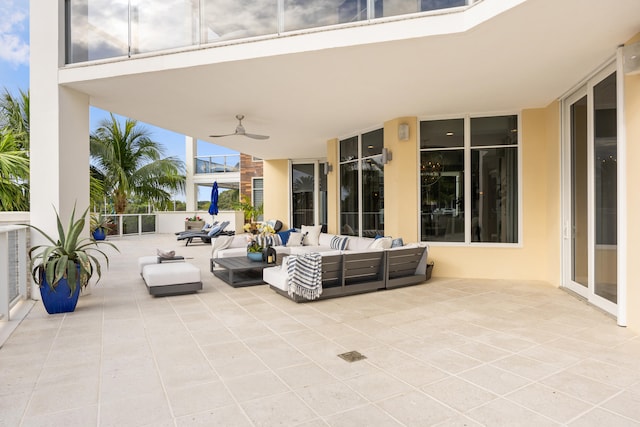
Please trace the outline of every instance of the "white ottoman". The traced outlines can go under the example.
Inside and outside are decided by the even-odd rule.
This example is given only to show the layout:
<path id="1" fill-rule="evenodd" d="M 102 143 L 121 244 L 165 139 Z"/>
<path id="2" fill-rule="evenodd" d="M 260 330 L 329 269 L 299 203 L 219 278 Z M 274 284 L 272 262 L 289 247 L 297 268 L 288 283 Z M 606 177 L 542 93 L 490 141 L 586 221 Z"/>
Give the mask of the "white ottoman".
<path id="1" fill-rule="evenodd" d="M 178 263 L 157 263 L 145 265 L 142 270 L 142 276 L 151 295 L 158 296 L 175 295 L 194 292 L 202 289 L 202 285 L 200 269 L 189 263 L 183 262 Z"/>
<path id="2" fill-rule="evenodd" d="M 155 264 L 157 263 L 158 256 L 145 256 L 143 257 L 138 258 L 138 263 L 140 275 L 142 276 L 143 269 L 146 265 Z"/>
<path id="3" fill-rule="evenodd" d="M 146 256 L 138 258 L 138 263 L 140 275 L 142 276 L 143 268 L 147 265 L 160 263 L 167 262 L 180 262 L 184 261 L 184 257 L 178 256 L 171 258 L 162 258 L 158 256 L 154 255 L 155 256 Z"/>

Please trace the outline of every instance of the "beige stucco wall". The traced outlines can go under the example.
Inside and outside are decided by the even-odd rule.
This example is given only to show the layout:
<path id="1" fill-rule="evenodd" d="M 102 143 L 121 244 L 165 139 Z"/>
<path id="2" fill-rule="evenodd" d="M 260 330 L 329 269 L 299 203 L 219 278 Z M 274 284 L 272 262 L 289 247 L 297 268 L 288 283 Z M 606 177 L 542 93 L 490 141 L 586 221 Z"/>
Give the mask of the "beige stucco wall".
<path id="1" fill-rule="evenodd" d="M 640 265 L 638 261 L 640 253 L 640 221 L 636 220 L 640 217 L 640 192 L 637 187 L 640 182 L 640 169 L 637 165 L 640 158 L 640 74 L 625 76 L 625 111 L 626 133 L 626 154 L 627 168 L 626 175 L 627 189 L 626 193 L 627 201 L 627 242 L 628 247 L 627 254 L 627 326 L 635 331 L 640 331 Z M 628 44 L 640 41 L 640 34 L 634 37 Z"/>
<path id="2" fill-rule="evenodd" d="M 431 245 L 430 257 L 436 263 L 433 276 L 481 278 L 541 280 L 560 285 L 561 246 L 560 219 L 560 142 L 559 103 L 555 102 L 545 108 L 522 111 L 522 208 L 523 234 L 521 245 L 508 247 L 499 247 L 495 245 L 473 246 L 445 246 Z M 419 162 L 417 133 L 418 121 L 416 117 L 400 117 L 384 123 L 385 146 L 392 154 L 392 159 L 385 167 L 385 234 L 402 238 L 407 242 L 419 242 L 419 178 Z M 269 191 L 273 188 L 288 188 L 288 160 L 264 161 L 265 191 L 265 217 L 289 218 L 289 191 Z M 328 231 L 335 233 L 338 227 L 339 189 L 338 141 L 334 139 L 327 142 L 327 160 L 334 167 L 328 176 Z M 397 129 L 399 123 L 409 123 L 410 135 L 408 141 L 398 141 Z"/>
<path id="3" fill-rule="evenodd" d="M 283 160 L 263 160 L 263 167 L 264 191 L 264 218 L 269 219 L 278 219 L 283 222 L 283 229 L 289 228 L 289 190 L 290 186 L 289 181 L 289 161 L 285 159 Z"/>
<path id="4" fill-rule="evenodd" d="M 384 123 L 384 146 L 392 153 L 392 160 L 384 166 L 384 226 L 385 234 L 394 237 L 402 237 L 405 242 L 417 242 L 419 238 L 418 221 L 419 215 L 418 166 L 419 160 L 417 144 L 417 117 L 402 117 Z M 402 123 L 409 124 L 409 141 L 398 141 L 398 126 Z"/>

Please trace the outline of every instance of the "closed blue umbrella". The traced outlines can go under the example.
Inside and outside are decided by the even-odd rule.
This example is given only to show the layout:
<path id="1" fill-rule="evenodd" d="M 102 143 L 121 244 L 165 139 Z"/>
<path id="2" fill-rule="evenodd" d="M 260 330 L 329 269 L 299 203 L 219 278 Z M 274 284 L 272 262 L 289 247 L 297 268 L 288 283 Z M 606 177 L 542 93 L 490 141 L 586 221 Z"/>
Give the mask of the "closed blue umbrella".
<path id="1" fill-rule="evenodd" d="M 219 211 L 218 206 L 218 186 L 217 181 L 215 181 L 212 188 L 211 197 L 211 202 L 210 206 L 208 210 L 209 214 L 213 215 L 217 215 Z"/>

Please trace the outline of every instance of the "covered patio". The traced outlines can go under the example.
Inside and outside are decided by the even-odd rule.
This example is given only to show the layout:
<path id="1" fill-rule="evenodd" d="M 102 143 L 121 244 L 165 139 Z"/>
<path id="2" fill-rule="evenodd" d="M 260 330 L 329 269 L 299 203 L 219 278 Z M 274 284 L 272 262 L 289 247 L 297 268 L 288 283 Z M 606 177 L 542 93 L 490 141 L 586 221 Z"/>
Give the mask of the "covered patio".
<path id="1" fill-rule="evenodd" d="M 186 426 L 191 425 L 256 426 L 288 425 L 321 426 L 531 425 L 622 426 L 640 424 L 640 338 L 632 332 L 617 326 L 614 319 L 569 293 L 543 282 L 437 278 L 418 286 L 298 305 L 265 287 L 231 288 L 209 273 L 210 245 L 178 246 L 173 235 L 144 235 L 113 240 L 122 252 L 111 256 L 111 267 L 91 293 L 82 297 L 74 314 L 49 316 L 39 301 L 0 350 L 0 425 L 43 426 Z M 150 297 L 137 270 L 137 257 L 155 253 L 157 248 L 173 248 L 201 270 L 204 290 L 196 294 L 159 298 Z M 354 350 L 367 358 L 349 363 L 337 355 Z"/>

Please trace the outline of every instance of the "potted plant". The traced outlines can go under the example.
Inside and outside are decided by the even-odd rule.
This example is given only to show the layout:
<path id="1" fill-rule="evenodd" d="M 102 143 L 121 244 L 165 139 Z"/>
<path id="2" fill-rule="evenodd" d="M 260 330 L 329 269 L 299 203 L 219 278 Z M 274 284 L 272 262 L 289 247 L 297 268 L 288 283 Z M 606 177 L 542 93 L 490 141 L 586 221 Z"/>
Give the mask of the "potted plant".
<path id="1" fill-rule="evenodd" d="M 264 213 L 263 205 L 256 206 L 252 205 L 250 200 L 248 196 L 242 195 L 242 201 L 235 204 L 234 209 L 243 211 L 244 215 L 245 223 L 255 224 L 260 216 Z"/>
<path id="2" fill-rule="evenodd" d="M 30 266 L 34 282 L 39 285 L 43 303 L 49 314 L 75 311 L 80 290 L 88 285 L 89 281 L 96 272 L 99 281 L 101 277 L 101 264 L 96 255 L 101 255 L 104 259 L 108 268 L 109 260 L 106 254 L 99 248 L 99 244 L 108 245 L 118 250 L 116 246 L 108 242 L 99 242 L 92 239 L 80 237 L 85 227 L 88 207 L 80 217 L 75 219 L 75 205 L 67 229 L 64 229 L 58 213 L 55 209 L 58 233 L 58 238 L 54 239 L 38 227 L 26 224 L 37 231 L 51 243 L 38 245 L 29 249 Z"/>
<path id="3" fill-rule="evenodd" d="M 274 233 L 274 228 L 267 224 L 261 224 L 258 228 L 258 233 L 248 236 L 247 257 L 254 261 L 266 261 L 266 249 L 270 246 L 268 243 L 268 237 Z"/>
<path id="4" fill-rule="evenodd" d="M 90 217 L 90 230 L 94 239 L 97 240 L 105 240 L 109 228 L 113 223 L 110 217 L 102 215 L 101 213 L 93 213 Z"/>
<path id="5" fill-rule="evenodd" d="M 189 231 L 200 230 L 203 228 L 205 223 L 203 219 L 199 216 L 195 214 L 191 217 L 186 217 L 185 220 L 185 231 Z"/>

